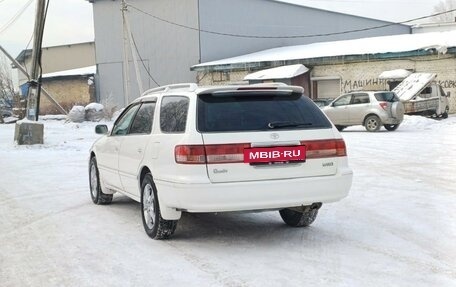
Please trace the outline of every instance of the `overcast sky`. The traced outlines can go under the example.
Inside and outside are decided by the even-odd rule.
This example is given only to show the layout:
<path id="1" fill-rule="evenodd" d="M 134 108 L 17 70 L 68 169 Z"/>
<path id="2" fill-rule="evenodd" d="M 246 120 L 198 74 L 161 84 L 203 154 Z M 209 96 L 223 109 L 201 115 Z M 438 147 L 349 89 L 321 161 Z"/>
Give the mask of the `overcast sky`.
<path id="1" fill-rule="evenodd" d="M 289 0 L 285 1 L 318 8 L 385 20 L 397 22 L 432 14 L 433 7 L 441 0 Z M 48 46 L 90 41 L 94 40 L 93 27 L 92 4 L 85 0 L 51 0 L 48 13 L 43 42 L 43 46 Z M 34 13 L 36 6 L 36 1 L 28 0 L 0 0 L 0 44 L 14 56 L 18 55 L 20 51 L 26 48 L 33 31 L 34 21 Z M 7 28 L 9 21 L 30 1 L 32 2 L 21 16 Z"/>

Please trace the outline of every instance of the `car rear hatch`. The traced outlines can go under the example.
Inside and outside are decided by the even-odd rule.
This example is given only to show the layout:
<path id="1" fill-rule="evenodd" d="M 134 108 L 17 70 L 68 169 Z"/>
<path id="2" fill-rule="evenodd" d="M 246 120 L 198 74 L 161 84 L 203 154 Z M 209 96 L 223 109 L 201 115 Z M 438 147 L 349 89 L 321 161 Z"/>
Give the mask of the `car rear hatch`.
<path id="1" fill-rule="evenodd" d="M 195 155 L 200 154 L 199 160 L 203 158 L 207 167 L 207 173 L 211 183 L 283 179 L 334 175 L 337 171 L 337 156 L 346 156 L 345 145 L 342 139 L 336 139 L 331 124 L 320 110 L 306 97 L 302 95 L 302 90 L 288 87 L 255 89 L 251 87 L 234 90 L 226 90 L 200 94 L 198 98 L 197 117 L 197 127 L 202 136 L 204 145 L 191 152 L 185 147 L 177 153 L 183 154 L 183 160 L 189 152 Z"/>
<path id="2" fill-rule="evenodd" d="M 374 95 L 380 106 L 386 111 L 387 111 L 389 116 L 397 119 L 401 121 L 403 120 L 404 112 L 404 107 L 402 103 L 400 101 L 397 95 L 393 92 L 376 92 Z"/>

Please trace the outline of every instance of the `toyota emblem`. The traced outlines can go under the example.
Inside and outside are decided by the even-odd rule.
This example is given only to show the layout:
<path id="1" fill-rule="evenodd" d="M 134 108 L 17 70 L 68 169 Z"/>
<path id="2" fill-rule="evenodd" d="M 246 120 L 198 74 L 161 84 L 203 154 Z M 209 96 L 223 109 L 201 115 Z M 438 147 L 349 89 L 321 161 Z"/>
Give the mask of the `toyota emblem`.
<path id="1" fill-rule="evenodd" d="M 278 133 L 273 133 L 270 135 L 271 139 L 272 139 L 276 140 L 280 138 L 278 137 L 280 137 Z"/>

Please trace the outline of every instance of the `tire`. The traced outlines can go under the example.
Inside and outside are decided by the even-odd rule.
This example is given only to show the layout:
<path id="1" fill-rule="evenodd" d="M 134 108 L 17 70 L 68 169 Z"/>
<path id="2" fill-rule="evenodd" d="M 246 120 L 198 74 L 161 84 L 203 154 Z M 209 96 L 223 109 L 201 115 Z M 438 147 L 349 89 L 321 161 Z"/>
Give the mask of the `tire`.
<path id="1" fill-rule="evenodd" d="M 444 113 L 442 113 L 441 117 L 444 119 L 448 118 L 449 109 L 447 106 Z"/>
<path id="2" fill-rule="evenodd" d="M 364 124 L 365 127 L 368 132 L 374 132 L 378 131 L 381 127 L 382 125 L 381 121 L 379 117 L 375 115 L 370 115 L 372 116 L 369 116 L 365 119 Z"/>
<path id="3" fill-rule="evenodd" d="M 402 121 L 404 117 L 405 109 L 404 105 L 402 102 L 398 101 L 399 102 L 395 102 L 392 104 L 391 111 L 392 116 L 400 121 Z"/>
<path id="4" fill-rule="evenodd" d="M 312 208 L 303 212 L 302 212 L 286 208 L 288 209 L 283 209 L 279 211 L 281 217 L 284 222 L 288 225 L 294 227 L 306 227 L 312 224 L 315 220 L 318 214 L 318 212 L 319 208 Z"/>
<path id="5" fill-rule="evenodd" d="M 399 126 L 399 124 L 385 124 L 384 126 L 386 130 L 391 131 L 395 131 Z"/>
<path id="6" fill-rule="evenodd" d="M 177 225 L 177 220 L 166 220 L 162 218 L 160 210 L 160 206 L 158 200 L 157 193 L 151 174 L 147 174 L 143 180 L 141 184 L 141 215 L 144 229 L 147 235 L 153 239 L 166 239 L 173 235 Z"/>
<path id="7" fill-rule="evenodd" d="M 335 127 L 336 127 L 338 131 L 343 131 L 346 127 L 347 126 L 335 125 Z"/>
<path id="8" fill-rule="evenodd" d="M 111 194 L 107 194 L 103 193 L 101 187 L 100 182 L 99 171 L 97 167 L 97 162 L 95 157 L 92 157 L 89 164 L 89 178 L 90 192 L 93 203 L 97 204 L 98 205 L 103 205 L 110 204 L 112 201 L 113 195 Z"/>

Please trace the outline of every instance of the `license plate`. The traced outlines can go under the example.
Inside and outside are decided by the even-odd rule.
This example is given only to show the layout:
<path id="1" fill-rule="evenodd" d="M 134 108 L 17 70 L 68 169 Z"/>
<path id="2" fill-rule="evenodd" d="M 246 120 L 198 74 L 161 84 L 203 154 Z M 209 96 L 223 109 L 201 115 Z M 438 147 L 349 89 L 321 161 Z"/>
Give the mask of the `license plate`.
<path id="1" fill-rule="evenodd" d="M 266 147 L 252 148 L 244 149 L 244 163 L 260 163 L 283 162 L 287 162 L 306 161 L 306 146 L 287 146 L 285 147 Z"/>

